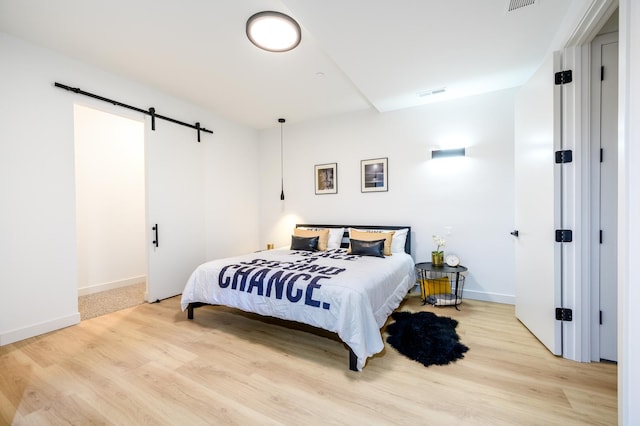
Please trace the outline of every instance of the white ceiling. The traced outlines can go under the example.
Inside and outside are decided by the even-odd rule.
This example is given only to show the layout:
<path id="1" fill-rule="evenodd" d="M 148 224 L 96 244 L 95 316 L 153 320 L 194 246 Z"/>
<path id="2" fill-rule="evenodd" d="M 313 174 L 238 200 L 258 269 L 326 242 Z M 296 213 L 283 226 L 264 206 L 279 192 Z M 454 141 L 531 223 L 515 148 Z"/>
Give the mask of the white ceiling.
<path id="1" fill-rule="evenodd" d="M 519 86 L 528 79 L 540 64 L 572 0 L 536 0 L 535 4 L 508 13 L 509 0 L 104 0 L 0 0 L 0 31 L 17 36 L 187 100 L 234 121 L 259 129 L 277 126 L 277 118 L 284 117 L 290 123 L 370 108 L 383 112 L 420 105 L 425 103 Z M 283 53 L 261 51 L 249 42 L 244 32 L 247 17 L 262 10 L 282 11 L 294 17 L 303 28 L 302 42 L 294 51 Z M 444 94 L 423 96 L 419 93 L 446 87 Z"/>

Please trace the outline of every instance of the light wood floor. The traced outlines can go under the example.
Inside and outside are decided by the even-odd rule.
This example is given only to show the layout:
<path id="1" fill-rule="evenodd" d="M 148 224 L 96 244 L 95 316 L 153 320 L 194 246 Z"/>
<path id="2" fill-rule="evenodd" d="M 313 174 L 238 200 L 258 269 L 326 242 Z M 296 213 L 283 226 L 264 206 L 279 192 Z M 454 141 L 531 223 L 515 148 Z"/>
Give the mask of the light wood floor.
<path id="1" fill-rule="evenodd" d="M 0 424 L 75 425 L 98 424 L 136 425 L 141 424 L 175 425 L 224 424 L 255 425 L 259 424 L 462 425 L 617 425 L 616 365 L 602 363 L 582 364 L 554 357 L 515 319 L 513 306 L 465 300 L 459 312 L 451 308 L 422 307 L 417 296 L 410 295 L 400 310 L 428 310 L 458 319 L 460 340 L 470 348 L 465 357 L 452 365 L 425 367 L 400 355 L 388 345 L 383 353 L 370 359 L 362 373 L 348 371 L 348 350 L 329 334 L 264 319 L 222 307 L 205 307 L 198 309 L 192 322 L 179 309 L 179 297 L 156 304 L 146 304 L 82 322 L 76 326 L 0 348 Z"/>

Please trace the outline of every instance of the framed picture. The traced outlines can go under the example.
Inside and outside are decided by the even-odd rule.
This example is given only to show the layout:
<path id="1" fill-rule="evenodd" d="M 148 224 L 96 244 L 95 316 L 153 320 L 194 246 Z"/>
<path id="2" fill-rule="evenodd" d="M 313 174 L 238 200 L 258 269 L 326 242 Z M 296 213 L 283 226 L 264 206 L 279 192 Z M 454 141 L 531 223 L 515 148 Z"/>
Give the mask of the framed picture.
<path id="1" fill-rule="evenodd" d="M 315 194 L 319 195 L 322 194 L 337 194 L 337 163 L 331 163 L 329 164 L 315 165 Z"/>
<path id="2" fill-rule="evenodd" d="M 380 159 L 361 160 L 361 192 L 373 192 L 388 191 L 388 158 L 378 158 Z"/>

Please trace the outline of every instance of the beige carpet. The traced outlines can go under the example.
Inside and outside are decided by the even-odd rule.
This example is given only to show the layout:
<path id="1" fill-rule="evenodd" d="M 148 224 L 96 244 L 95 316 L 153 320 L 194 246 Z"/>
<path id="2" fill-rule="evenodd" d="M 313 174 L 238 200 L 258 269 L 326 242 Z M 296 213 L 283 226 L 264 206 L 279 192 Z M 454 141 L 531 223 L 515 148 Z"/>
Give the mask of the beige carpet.
<path id="1" fill-rule="evenodd" d="M 128 286 L 78 297 L 78 304 L 81 320 L 85 320 L 117 311 L 142 304 L 144 301 L 144 295 L 146 288 L 146 283 L 142 282 Z"/>

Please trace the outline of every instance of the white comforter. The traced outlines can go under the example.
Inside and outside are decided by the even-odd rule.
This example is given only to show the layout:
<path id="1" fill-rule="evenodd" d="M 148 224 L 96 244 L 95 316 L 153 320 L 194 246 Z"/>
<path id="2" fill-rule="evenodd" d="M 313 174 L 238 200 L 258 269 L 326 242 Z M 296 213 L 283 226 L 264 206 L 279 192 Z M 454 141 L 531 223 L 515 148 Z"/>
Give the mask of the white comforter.
<path id="1" fill-rule="evenodd" d="M 249 312 L 300 322 L 334 332 L 352 349 L 358 359 L 357 368 L 362 371 L 367 358 L 383 350 L 384 345 L 380 331 L 389 315 L 397 308 L 410 288 L 415 284 L 414 263 L 411 257 L 403 252 L 383 258 L 347 255 L 345 249 L 330 250 L 323 252 L 308 252 L 279 249 L 259 252 L 231 258 L 219 259 L 202 264 L 191 275 L 182 294 L 181 305 L 183 312 L 192 301 L 234 307 Z"/>

